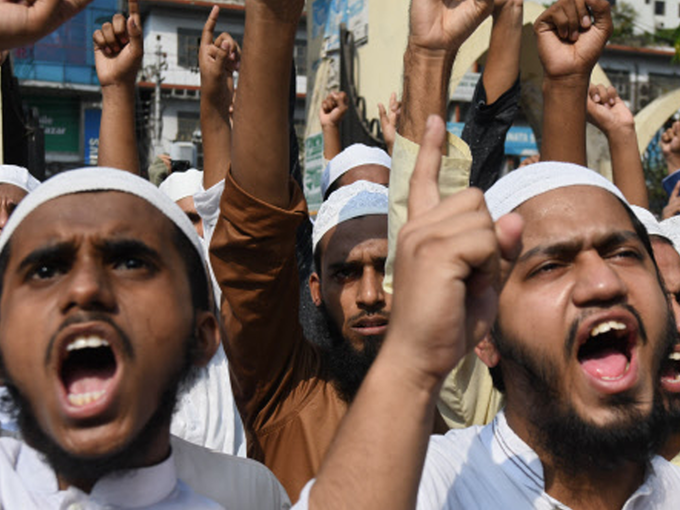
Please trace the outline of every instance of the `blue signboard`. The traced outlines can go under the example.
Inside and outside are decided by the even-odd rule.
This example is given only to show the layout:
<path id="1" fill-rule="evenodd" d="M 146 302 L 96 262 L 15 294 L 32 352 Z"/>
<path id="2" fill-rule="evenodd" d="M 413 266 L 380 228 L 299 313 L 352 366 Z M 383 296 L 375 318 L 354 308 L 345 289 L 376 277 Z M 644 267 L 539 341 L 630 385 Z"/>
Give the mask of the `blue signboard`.
<path id="1" fill-rule="evenodd" d="M 84 111 L 84 163 L 87 165 L 97 165 L 98 155 L 99 135 L 101 116 L 101 109 L 87 108 Z"/>
<path id="2" fill-rule="evenodd" d="M 506 155 L 528 156 L 533 155 L 538 153 L 538 149 L 533 131 L 530 127 L 522 126 L 512 126 L 508 132 L 505 140 L 504 151 Z M 449 122 L 446 129 L 451 133 L 460 137 L 462 133 L 465 124 L 460 122 Z"/>

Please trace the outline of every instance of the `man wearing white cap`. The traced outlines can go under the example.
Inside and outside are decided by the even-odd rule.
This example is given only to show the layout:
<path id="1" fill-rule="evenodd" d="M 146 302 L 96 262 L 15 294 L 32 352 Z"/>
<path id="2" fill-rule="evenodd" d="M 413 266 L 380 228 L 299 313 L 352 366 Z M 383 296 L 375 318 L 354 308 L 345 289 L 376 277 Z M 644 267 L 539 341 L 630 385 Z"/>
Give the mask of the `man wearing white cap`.
<path id="1" fill-rule="evenodd" d="M 370 147 L 363 144 L 353 144 L 329 161 L 322 174 L 321 183 L 321 192 L 325 201 L 332 192 L 341 187 L 359 180 L 374 182 L 385 186 L 389 186 L 389 176 L 391 164 L 391 157 L 383 150 L 376 147 Z"/>
<path id="2" fill-rule="evenodd" d="M 348 507 L 446 509 L 530 508 L 675 509 L 680 493 L 680 470 L 653 453 L 666 438 L 665 412 L 658 384 L 662 366 L 676 338 L 673 320 L 644 226 L 635 217 L 619 190 L 593 171 L 571 164 L 543 163 L 525 167 L 499 180 L 484 196 L 470 189 L 439 202 L 436 181 L 445 126 L 437 117 L 429 124 L 412 182 L 408 222 L 401 231 L 396 263 L 394 304 L 390 330 L 382 348 L 340 430 L 316 483 L 305 488 L 297 508 L 344 508 Z M 427 438 L 438 391 L 449 370 L 481 339 L 474 350 L 494 372 L 494 381 L 507 395 L 507 405 L 491 423 Z"/>
<path id="3" fill-rule="evenodd" d="M 148 181 L 119 170 L 97 168 L 67 172 L 47 181 L 21 203 L 0 237 L 0 275 L 2 282 L 0 301 L 0 373 L 6 382 L 19 426 L 23 442 L 8 438 L 0 439 L 0 506 L 10 509 L 81 508 L 222 508 L 204 495 L 237 508 L 283 508 L 288 502 L 275 478 L 261 465 L 208 451 L 178 440 L 170 441 L 170 422 L 178 392 L 192 381 L 197 368 L 205 364 L 219 347 L 219 335 L 201 243 L 183 212 Z M 188 485 L 178 479 L 178 472 L 187 477 Z"/>
<path id="4" fill-rule="evenodd" d="M 40 183 L 37 179 L 32 176 L 26 168 L 13 165 L 0 165 L 0 231 L 4 228 L 11 214 L 23 198 L 37 187 Z"/>
<path id="5" fill-rule="evenodd" d="M 381 342 L 389 321 L 390 299 L 383 291 L 382 280 L 387 249 L 387 188 L 378 184 L 361 181 L 343 187 L 331 195 L 318 213 L 313 236 L 317 266 L 310 283 L 313 300 L 324 316 L 334 341 L 326 350 L 306 340 L 299 319 L 299 279 L 295 252 L 297 227 L 307 221 L 307 207 L 301 190 L 289 177 L 288 88 L 296 29 L 304 3 L 300 0 L 255 0 L 246 2 L 245 49 L 239 79 L 239 100 L 235 105 L 231 169 L 226 178 L 220 215 L 211 245 L 211 263 L 223 294 L 222 314 L 227 332 L 225 343 L 231 371 L 234 394 L 246 430 L 249 456 L 261 461 L 273 471 L 294 501 L 305 482 L 314 476 L 355 391 Z M 268 140 L 264 151 L 262 140 Z"/>
<path id="6" fill-rule="evenodd" d="M 163 192 L 183 210 L 193 225 L 200 238 L 204 236 L 203 223 L 201 217 L 197 211 L 193 196 L 203 191 L 203 172 L 196 169 L 190 169 L 183 172 L 173 172 L 160 184 L 159 189 Z"/>

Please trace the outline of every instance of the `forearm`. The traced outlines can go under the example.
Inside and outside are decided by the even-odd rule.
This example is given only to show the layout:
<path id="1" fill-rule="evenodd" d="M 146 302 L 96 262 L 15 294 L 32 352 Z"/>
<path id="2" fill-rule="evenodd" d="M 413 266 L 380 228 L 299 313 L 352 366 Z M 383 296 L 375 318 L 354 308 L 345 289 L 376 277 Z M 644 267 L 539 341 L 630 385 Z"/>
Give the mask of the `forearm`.
<path id="1" fill-rule="evenodd" d="M 523 3 L 509 0 L 507 4 L 498 12 L 494 12 L 493 19 L 493 25 L 487 59 L 482 78 L 489 104 L 493 103 L 514 84 L 519 74 L 519 63 L 521 47 L 523 12 Z"/>
<path id="2" fill-rule="evenodd" d="M 329 161 L 342 152 L 342 147 L 339 126 L 333 125 L 322 126 L 323 139 L 324 145 L 324 158 Z"/>
<path id="3" fill-rule="evenodd" d="M 648 209 L 649 203 L 644 173 L 638 148 L 636 132 L 634 127 L 630 126 L 619 130 L 615 133 L 608 134 L 608 139 L 611 155 L 614 184 L 619 188 L 630 203 Z"/>
<path id="4" fill-rule="evenodd" d="M 415 143 L 420 143 L 425 130 L 427 118 L 432 114 L 436 114 L 445 119 L 449 84 L 452 67 L 456 51 L 444 52 L 427 52 L 408 46 L 404 56 L 404 78 L 402 104 L 402 111 L 398 124 L 398 131 L 401 136 Z M 446 151 L 446 144 L 441 150 Z"/>
<path id="5" fill-rule="evenodd" d="M 207 94 L 202 94 L 200 105 L 200 120 L 204 155 L 203 176 L 203 186 L 206 190 L 224 179 L 231 163 L 231 128 L 229 120 L 229 97 L 223 97 L 221 101 L 217 98 L 212 98 Z"/>
<path id="6" fill-rule="evenodd" d="M 544 79 L 543 88 L 544 105 L 543 118 L 543 126 L 541 150 L 541 160 L 569 162 L 585 166 L 587 162 L 585 137 L 586 121 L 586 105 L 588 85 L 588 77 L 577 76 L 558 80 Z"/>
<path id="7" fill-rule="evenodd" d="M 139 175 L 140 167 L 137 146 L 137 140 L 135 128 L 135 91 L 134 84 L 108 85 L 102 89 L 102 112 L 100 128 L 98 162 L 99 166 L 103 166 L 121 169 Z"/>
<path id="8" fill-rule="evenodd" d="M 417 373 L 409 362 L 409 358 L 392 345 L 388 338 L 338 431 L 310 495 L 310 509 L 382 508 L 397 509 L 415 509 L 419 483 L 432 427 L 437 393 L 440 382 Z"/>
<path id="9" fill-rule="evenodd" d="M 232 159 L 232 171 L 234 179 L 245 191 L 266 202 L 279 207 L 287 206 L 290 198 L 288 184 L 289 170 L 288 89 L 297 21 L 278 21 L 275 16 L 263 14 L 256 4 L 246 3 L 246 19 L 243 55 L 239 80 L 239 90 L 235 108 Z"/>

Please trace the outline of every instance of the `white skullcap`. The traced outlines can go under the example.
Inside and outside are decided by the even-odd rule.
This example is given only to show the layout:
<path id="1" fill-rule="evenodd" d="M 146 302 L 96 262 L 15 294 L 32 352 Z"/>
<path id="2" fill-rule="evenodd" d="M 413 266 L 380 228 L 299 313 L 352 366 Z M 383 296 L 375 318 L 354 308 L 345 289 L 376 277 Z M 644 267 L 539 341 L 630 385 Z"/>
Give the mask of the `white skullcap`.
<path id="1" fill-rule="evenodd" d="M 328 190 L 334 182 L 347 172 L 352 169 L 360 166 L 372 164 L 383 166 L 389 170 L 391 167 L 391 158 L 385 151 L 379 148 L 367 146 L 363 144 L 353 144 L 336 156 L 328 163 L 324 169 L 321 180 L 321 189 L 322 197 L 325 197 Z"/>
<path id="2" fill-rule="evenodd" d="M 649 236 L 657 236 L 662 237 L 670 241 L 672 241 L 669 235 L 665 232 L 660 223 L 650 211 L 644 208 L 634 205 L 630 205 L 631 208 L 637 218 L 644 226 Z"/>
<path id="3" fill-rule="evenodd" d="M 665 236 L 671 240 L 676 250 L 680 253 L 680 216 L 674 216 L 660 222 L 661 228 L 665 234 Z"/>
<path id="4" fill-rule="evenodd" d="M 528 200 L 542 194 L 559 188 L 571 186 L 595 186 L 610 192 L 627 204 L 623 195 L 615 185 L 599 174 L 592 170 L 575 164 L 558 162 L 541 162 L 520 168 L 511 172 L 497 181 L 485 194 L 486 203 L 494 221 L 511 212 Z"/>
<path id="5" fill-rule="evenodd" d="M 14 185 L 22 189 L 28 193 L 32 192 L 40 183 L 36 178 L 32 176 L 26 168 L 14 165 L 0 165 L 0 183 L 5 183 Z"/>
<path id="6" fill-rule="evenodd" d="M 0 254 L 3 251 L 17 227 L 23 222 L 30 213 L 43 204 L 59 197 L 79 193 L 105 191 L 118 191 L 131 194 L 144 200 L 153 206 L 174 223 L 191 243 L 202 260 L 206 274 L 209 279 L 202 245 L 192 224 L 184 212 L 155 186 L 145 179 L 125 171 L 110 168 L 94 167 L 80 169 L 63 172 L 47 180 L 21 201 L 10 217 L 0 236 Z M 138 220 L 143 221 L 143 217 Z"/>
<path id="7" fill-rule="evenodd" d="M 319 242 L 326 233 L 339 224 L 358 217 L 373 215 L 388 215 L 388 190 L 385 186 L 361 180 L 340 188 L 331 194 L 329 198 L 322 205 L 318 213 L 314 224 L 312 238 L 314 253 Z"/>
<path id="8" fill-rule="evenodd" d="M 173 172 L 160 184 L 159 189 L 175 202 L 189 196 L 192 196 L 197 193 L 203 191 L 203 172 L 196 169 L 190 169 L 183 172 Z"/>

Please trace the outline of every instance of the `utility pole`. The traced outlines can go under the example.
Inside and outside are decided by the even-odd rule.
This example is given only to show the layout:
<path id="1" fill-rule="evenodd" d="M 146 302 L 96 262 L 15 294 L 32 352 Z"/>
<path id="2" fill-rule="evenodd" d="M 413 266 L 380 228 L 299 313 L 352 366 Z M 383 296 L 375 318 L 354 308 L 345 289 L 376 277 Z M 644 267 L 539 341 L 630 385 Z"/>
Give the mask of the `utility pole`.
<path id="1" fill-rule="evenodd" d="M 163 152 L 162 143 L 162 115 L 161 92 L 161 86 L 164 79 L 162 73 L 168 69 L 167 54 L 162 51 L 161 36 L 157 34 L 156 39 L 157 43 L 155 53 L 156 60 L 154 64 L 145 67 L 145 75 L 152 76 L 155 84 L 154 89 L 153 135 L 151 160 L 159 153 Z"/>

